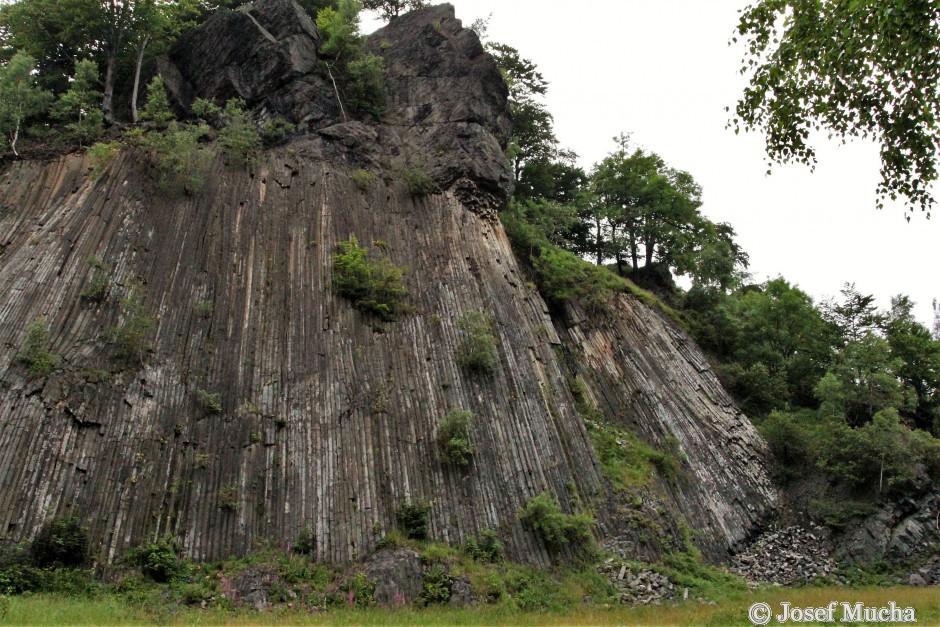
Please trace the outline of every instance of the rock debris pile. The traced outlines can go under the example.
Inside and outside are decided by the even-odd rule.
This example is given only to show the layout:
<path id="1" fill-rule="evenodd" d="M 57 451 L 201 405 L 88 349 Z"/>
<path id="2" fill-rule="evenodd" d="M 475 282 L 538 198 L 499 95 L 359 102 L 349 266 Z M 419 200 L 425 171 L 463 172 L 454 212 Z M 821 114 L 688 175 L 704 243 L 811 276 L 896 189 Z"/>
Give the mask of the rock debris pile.
<path id="1" fill-rule="evenodd" d="M 666 599 L 688 597 L 688 590 L 680 589 L 664 575 L 651 570 L 641 569 L 636 569 L 611 558 L 598 568 L 617 589 L 621 603 L 634 605 L 649 604 L 659 604 Z"/>
<path id="2" fill-rule="evenodd" d="M 800 582 L 835 574 L 837 569 L 835 564 L 831 558 L 821 530 L 816 531 L 793 525 L 784 529 L 767 532 L 761 536 L 745 551 L 737 555 L 732 561 L 731 570 L 751 582 L 769 583 L 779 585 L 790 585 Z"/>

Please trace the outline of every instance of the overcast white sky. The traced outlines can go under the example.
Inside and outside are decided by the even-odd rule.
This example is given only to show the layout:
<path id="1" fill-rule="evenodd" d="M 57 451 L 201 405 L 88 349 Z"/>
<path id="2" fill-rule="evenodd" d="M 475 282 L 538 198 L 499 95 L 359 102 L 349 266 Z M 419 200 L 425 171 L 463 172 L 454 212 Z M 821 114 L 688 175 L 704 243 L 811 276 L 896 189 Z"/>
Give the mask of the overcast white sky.
<path id="1" fill-rule="evenodd" d="M 901 206 L 874 209 L 879 164 L 876 146 L 859 142 L 843 146 L 822 138 L 817 144 L 820 161 L 814 173 L 801 165 L 775 166 L 767 177 L 762 137 L 754 134 L 737 136 L 725 127 L 728 116 L 724 109 L 734 105 L 745 81 L 738 73 L 742 48 L 727 46 L 741 9 L 749 3 L 745 0 L 583 0 L 577 2 L 550 0 L 451 0 L 465 26 L 490 14 L 489 39 L 511 45 L 536 63 L 550 84 L 547 101 L 561 145 L 579 153 L 581 165 L 588 169 L 614 148 L 612 138 L 621 132 L 631 132 L 635 143 L 660 154 L 671 166 L 689 171 L 703 187 L 704 212 L 711 220 L 731 222 L 751 259 L 751 272 L 756 280 L 782 275 L 818 299 L 837 294 L 845 281 L 855 282 L 861 292 L 875 294 L 884 308 L 892 295 L 903 292 L 917 301 L 916 315 L 927 325 L 932 321 L 931 300 L 940 296 L 935 270 L 940 268 L 940 210 L 930 222 L 919 212 L 907 223 Z M 364 22 L 366 32 L 375 28 Z"/>

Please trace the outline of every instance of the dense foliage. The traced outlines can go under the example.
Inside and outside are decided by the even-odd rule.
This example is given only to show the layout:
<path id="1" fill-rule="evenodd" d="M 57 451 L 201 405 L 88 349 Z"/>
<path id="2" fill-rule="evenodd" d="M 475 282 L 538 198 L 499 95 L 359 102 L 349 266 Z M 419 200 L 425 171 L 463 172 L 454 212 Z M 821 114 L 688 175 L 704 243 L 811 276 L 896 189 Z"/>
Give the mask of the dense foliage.
<path id="1" fill-rule="evenodd" d="M 370 254 L 366 248 L 359 245 L 358 240 L 355 236 L 350 236 L 349 240 L 339 242 L 333 257 L 333 287 L 337 294 L 351 300 L 356 308 L 363 312 L 375 314 L 385 321 L 392 321 L 408 310 L 405 302 L 408 292 L 402 285 L 403 269 L 399 268 L 385 255 Z"/>
<path id="2" fill-rule="evenodd" d="M 760 0 L 743 10 L 736 32 L 745 42 L 745 58 L 741 73 L 749 76 L 749 83 L 736 107 L 732 123 L 735 129 L 759 129 L 766 134 L 766 152 L 771 161 L 815 164 L 816 152 L 809 142 L 811 132 L 822 128 L 842 138 L 857 136 L 873 138 L 881 147 L 881 178 L 878 189 L 881 198 L 903 196 L 915 207 L 929 211 L 934 203 L 929 185 L 937 179 L 937 155 L 940 148 L 938 81 L 940 77 L 940 24 L 935 0 L 905 0 L 848 2 L 832 0 Z"/>

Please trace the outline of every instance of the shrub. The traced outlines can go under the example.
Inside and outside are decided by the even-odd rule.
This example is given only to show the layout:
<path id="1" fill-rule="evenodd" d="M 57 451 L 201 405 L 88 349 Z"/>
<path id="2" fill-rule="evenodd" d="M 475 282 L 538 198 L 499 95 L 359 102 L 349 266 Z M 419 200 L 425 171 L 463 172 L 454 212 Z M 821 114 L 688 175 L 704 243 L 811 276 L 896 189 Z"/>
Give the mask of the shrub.
<path id="1" fill-rule="evenodd" d="M 29 374 L 33 376 L 46 376 L 59 367 L 61 360 L 59 356 L 49 351 L 47 347 L 51 337 L 43 317 L 39 317 L 32 322 L 27 329 L 27 333 L 18 356 L 19 361 L 26 365 Z"/>
<path id="2" fill-rule="evenodd" d="M 356 237 L 352 235 L 349 240 L 337 243 L 337 250 L 333 256 L 333 287 L 338 294 L 351 300 L 357 310 L 377 315 L 385 321 L 394 321 L 398 315 L 407 311 L 404 301 L 408 294 L 401 282 L 404 271 L 398 267 L 386 256 L 369 255 L 364 247 L 360 246 Z"/>
<path id="3" fill-rule="evenodd" d="M 222 412 L 222 406 L 219 393 L 211 393 L 203 389 L 198 389 L 196 392 L 196 401 L 200 408 L 207 413 L 212 414 L 217 414 Z"/>
<path id="4" fill-rule="evenodd" d="M 143 303 L 143 288 L 138 285 L 132 285 L 122 302 L 125 312 L 124 320 L 117 326 L 111 329 L 112 355 L 115 359 L 129 365 L 142 365 L 149 348 L 149 338 L 156 326 L 154 319 L 147 313 Z"/>
<path id="5" fill-rule="evenodd" d="M 403 502 L 399 507 L 396 513 L 397 522 L 402 530 L 408 538 L 418 540 L 425 540 L 428 536 L 428 528 L 430 505 L 424 502 Z"/>
<path id="6" fill-rule="evenodd" d="M 588 546 L 593 539 L 591 528 L 595 522 L 593 518 L 586 514 L 569 515 L 562 512 L 556 499 L 545 492 L 530 500 L 520 515 L 520 519 L 533 529 L 536 534 L 551 548 L 557 549 L 570 544 L 576 547 L 581 548 Z"/>
<path id="7" fill-rule="evenodd" d="M 223 109 L 210 100 L 202 98 L 196 98 L 192 104 L 190 109 L 193 115 L 205 122 L 212 122 L 218 118 L 222 112 Z"/>
<path id="8" fill-rule="evenodd" d="M 153 580 L 160 583 L 167 583 L 180 579 L 185 572 L 185 564 L 178 557 L 179 547 L 176 541 L 170 536 L 164 536 L 163 538 L 155 542 L 131 550 L 128 554 L 128 560 L 140 567 L 143 574 Z"/>
<path id="9" fill-rule="evenodd" d="M 314 555 L 316 551 L 316 536 L 313 528 L 309 526 L 302 528 L 298 535 L 297 539 L 292 546 L 292 550 L 297 553 L 308 555 Z"/>
<path id="10" fill-rule="evenodd" d="M 42 568 L 55 567 L 78 567 L 84 564 L 88 555 L 89 538 L 86 531 L 80 520 L 75 515 L 51 520 L 44 524 L 40 531 L 30 544 L 30 557 L 35 565 Z"/>
<path id="11" fill-rule="evenodd" d="M 140 146 L 149 153 L 156 176 L 157 186 L 165 192 L 181 187 L 184 192 L 191 194 L 200 192 L 205 182 L 204 173 L 213 155 L 212 151 L 201 144 L 201 140 L 209 134 L 209 127 L 204 124 L 182 124 L 172 121 L 164 131 L 147 133 L 139 136 Z"/>
<path id="12" fill-rule="evenodd" d="M 417 197 L 429 195 L 434 191 L 436 186 L 434 180 L 423 167 L 412 166 L 397 169 L 397 175 L 400 180 L 405 183 L 411 195 Z"/>
<path id="13" fill-rule="evenodd" d="M 244 100 L 236 98 L 228 101 L 221 115 L 224 126 L 219 132 L 218 141 L 224 152 L 235 165 L 253 166 L 262 152 L 262 143 L 261 136 L 251 118 Z"/>
<path id="14" fill-rule="evenodd" d="M 482 532 L 478 538 L 471 538 L 466 541 L 464 551 L 471 558 L 478 561 L 492 563 L 497 563 L 502 561 L 504 557 L 504 546 L 495 531 L 488 529 Z"/>
<path id="15" fill-rule="evenodd" d="M 121 143 L 116 141 L 110 142 L 96 142 L 87 149 L 87 153 L 92 167 L 89 174 L 93 178 L 99 177 L 104 171 L 117 154 L 121 147 Z"/>
<path id="16" fill-rule="evenodd" d="M 473 449 L 470 441 L 472 412 L 455 408 L 447 414 L 438 427 L 437 442 L 444 460 L 455 465 L 463 467 L 470 465 Z"/>
<path id="17" fill-rule="evenodd" d="M 358 168 L 350 171 L 350 177 L 359 189 L 363 191 L 367 190 L 372 183 L 376 180 L 377 177 L 374 171 L 363 168 Z"/>
<path id="18" fill-rule="evenodd" d="M 448 602 L 450 598 L 450 592 L 453 579 L 441 564 L 435 564 L 424 574 L 423 581 L 423 588 L 419 600 L 422 605 L 441 604 Z"/>
<path id="19" fill-rule="evenodd" d="M 103 262 L 93 255 L 87 260 L 88 265 L 92 267 L 92 273 L 91 278 L 85 288 L 80 294 L 80 298 L 87 301 L 94 302 L 100 302 L 105 299 L 110 286 L 109 269 Z"/>
<path id="20" fill-rule="evenodd" d="M 228 484 L 219 489 L 218 496 L 218 501 L 219 507 L 225 511 L 233 512 L 237 511 L 239 503 L 238 492 L 238 486 L 233 483 L 232 484 Z"/>
<path id="21" fill-rule="evenodd" d="M 484 376 L 492 376 L 496 372 L 498 364 L 496 349 L 498 342 L 493 330 L 493 321 L 491 317 L 480 311 L 471 311 L 461 317 L 458 321 L 458 329 L 461 335 L 456 350 L 456 358 L 459 365 L 473 374 Z"/>
<path id="22" fill-rule="evenodd" d="M 264 122 L 261 132 L 262 138 L 265 145 L 275 145 L 280 143 L 286 139 L 296 129 L 295 125 L 285 118 L 279 117 Z"/>

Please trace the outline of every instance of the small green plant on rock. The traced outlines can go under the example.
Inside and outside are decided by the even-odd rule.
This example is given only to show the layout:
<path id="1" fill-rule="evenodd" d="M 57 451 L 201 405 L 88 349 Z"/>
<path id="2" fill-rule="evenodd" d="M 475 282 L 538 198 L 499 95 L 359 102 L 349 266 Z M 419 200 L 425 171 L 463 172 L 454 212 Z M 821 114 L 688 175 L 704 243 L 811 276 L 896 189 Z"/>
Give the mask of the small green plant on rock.
<path id="1" fill-rule="evenodd" d="M 219 393 L 211 393 L 203 389 L 198 389 L 196 392 L 196 401 L 200 408 L 205 412 L 211 414 L 216 414 L 221 413 L 222 409 L 221 399 Z"/>
<path id="2" fill-rule="evenodd" d="M 593 518 L 586 514 L 563 514 L 558 501 L 547 492 L 543 492 L 529 501 L 524 509 L 520 514 L 520 519 L 530 527 L 551 548 L 558 549 L 570 544 L 577 548 L 585 548 L 591 544 L 593 537 L 591 529 L 595 522 Z"/>
<path id="3" fill-rule="evenodd" d="M 237 511 L 239 503 L 238 492 L 238 486 L 233 483 L 232 484 L 228 484 L 219 489 L 218 496 L 218 503 L 220 508 L 225 511 L 232 512 Z"/>
<path id="4" fill-rule="evenodd" d="M 293 544 L 291 548 L 293 552 L 308 555 L 314 555 L 316 551 L 316 537 L 314 529 L 310 526 L 306 526 L 299 532 L 297 539 Z"/>
<path id="5" fill-rule="evenodd" d="M 378 315 L 382 320 L 392 321 L 407 310 L 404 300 L 409 294 L 402 285 L 404 270 L 398 267 L 386 256 L 370 255 L 365 247 L 360 246 L 356 236 L 351 236 L 349 240 L 339 242 L 333 257 L 333 286 L 337 294 L 353 301 L 354 306 L 361 311 Z"/>
<path id="6" fill-rule="evenodd" d="M 471 538 L 466 541 L 464 548 L 464 552 L 471 558 L 478 561 L 488 563 L 498 563 L 503 561 L 504 557 L 504 546 L 495 531 L 491 529 L 487 529 L 482 532 L 478 538 Z"/>
<path id="7" fill-rule="evenodd" d="M 415 197 L 427 196 L 435 190 L 435 182 L 425 168 L 417 166 L 399 168 L 396 172 L 398 177 L 407 187 L 411 195 Z"/>
<path id="8" fill-rule="evenodd" d="M 87 154 L 92 167 L 89 173 L 92 178 L 98 178 L 106 169 L 117 154 L 121 147 L 121 143 L 116 141 L 110 142 L 96 142 L 87 149 Z"/>
<path id="9" fill-rule="evenodd" d="M 408 538 L 416 540 L 425 540 L 428 536 L 428 527 L 430 507 L 428 503 L 419 501 L 411 502 L 406 501 L 400 504 L 396 514 L 396 519 L 401 530 L 405 533 Z"/>
<path id="10" fill-rule="evenodd" d="M 83 300 L 96 303 L 101 302 L 106 298 L 110 285 L 110 268 L 94 255 L 88 259 L 87 263 L 92 269 L 91 277 L 85 288 L 79 295 Z"/>
<path id="11" fill-rule="evenodd" d="M 377 176 L 375 172 L 371 170 L 363 168 L 356 168 L 349 173 L 349 175 L 352 180 L 360 190 L 365 191 L 370 187 L 372 183 L 376 180 Z"/>
<path id="12" fill-rule="evenodd" d="M 451 595 L 451 587 L 453 579 L 442 564 L 435 564 L 424 574 L 423 581 L 423 589 L 418 601 L 423 605 L 440 604 L 447 603 Z"/>
<path id="13" fill-rule="evenodd" d="M 458 364 L 466 370 L 473 374 L 486 377 L 492 376 L 497 371 L 498 361 L 496 351 L 498 341 L 494 332 L 492 317 L 480 311 L 471 311 L 461 317 L 458 321 L 458 329 L 461 335 L 456 350 L 456 357 Z"/>
<path id="14" fill-rule="evenodd" d="M 220 116 L 225 126 L 218 133 L 219 143 L 232 164 L 252 167 L 257 161 L 262 152 L 262 138 L 251 117 L 244 100 L 237 98 L 228 101 Z"/>
<path id="15" fill-rule="evenodd" d="M 138 284 L 131 284 L 122 303 L 125 310 L 125 316 L 121 323 L 110 331 L 112 347 L 112 355 L 114 359 L 131 366 L 139 366 L 143 364 L 147 353 L 150 349 L 149 340 L 156 326 L 156 322 L 149 314 L 144 305 L 144 288 Z"/>
<path id="16" fill-rule="evenodd" d="M 25 365 L 30 375 L 39 377 L 46 376 L 59 367 L 61 360 L 59 356 L 49 351 L 47 347 L 51 338 L 50 333 L 43 317 L 38 317 L 28 327 L 26 336 L 18 356 L 19 361 Z"/>
<path id="17" fill-rule="evenodd" d="M 438 428 L 437 441 L 442 456 L 445 461 L 464 468 L 470 464 L 474 450 L 470 440 L 472 430 L 471 423 L 474 414 L 470 411 L 454 408 L 445 416 Z"/>

